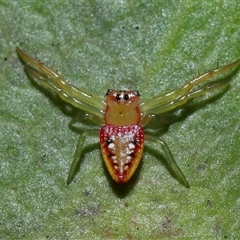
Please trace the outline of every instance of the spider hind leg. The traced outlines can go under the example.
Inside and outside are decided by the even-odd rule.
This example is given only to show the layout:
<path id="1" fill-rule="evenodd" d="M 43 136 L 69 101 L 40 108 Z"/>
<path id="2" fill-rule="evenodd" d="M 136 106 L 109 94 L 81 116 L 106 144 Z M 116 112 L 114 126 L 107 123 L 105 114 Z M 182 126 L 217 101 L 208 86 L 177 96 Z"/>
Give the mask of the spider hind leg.
<path id="1" fill-rule="evenodd" d="M 98 131 L 96 130 L 91 130 L 93 131 L 88 131 L 81 134 L 79 138 L 75 153 L 73 162 L 72 163 L 69 171 L 67 180 L 67 184 L 70 184 L 72 181 L 74 177 L 80 162 L 82 153 L 83 151 L 83 145 L 85 141 L 88 136 L 98 136 Z"/>
<path id="2" fill-rule="evenodd" d="M 145 137 L 146 141 L 147 141 L 152 144 L 154 143 L 158 143 L 162 148 L 165 154 L 167 162 L 170 168 L 173 173 L 185 187 L 189 188 L 190 187 L 188 182 L 186 178 L 179 167 L 174 159 L 172 154 L 167 144 L 161 139 L 154 137 L 155 136 L 146 135 Z"/>

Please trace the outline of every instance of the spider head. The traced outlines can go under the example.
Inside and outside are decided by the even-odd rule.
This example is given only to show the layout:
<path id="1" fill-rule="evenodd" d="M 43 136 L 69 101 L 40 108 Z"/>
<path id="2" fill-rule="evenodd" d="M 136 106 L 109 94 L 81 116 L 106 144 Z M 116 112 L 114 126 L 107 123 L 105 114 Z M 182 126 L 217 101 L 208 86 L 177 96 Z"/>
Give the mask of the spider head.
<path id="1" fill-rule="evenodd" d="M 131 91 L 121 90 L 113 90 L 109 89 L 106 94 L 105 100 L 106 104 L 105 115 L 105 120 L 106 124 L 118 125 L 120 126 L 134 124 L 139 124 L 140 120 L 139 99 L 139 92 L 136 90 Z"/>
<path id="2" fill-rule="evenodd" d="M 106 94 L 106 101 L 110 100 L 111 101 L 115 102 L 119 104 L 129 104 L 135 101 L 135 102 L 138 101 L 140 95 L 138 91 L 136 90 L 131 91 L 121 90 L 115 90 L 109 89 Z"/>

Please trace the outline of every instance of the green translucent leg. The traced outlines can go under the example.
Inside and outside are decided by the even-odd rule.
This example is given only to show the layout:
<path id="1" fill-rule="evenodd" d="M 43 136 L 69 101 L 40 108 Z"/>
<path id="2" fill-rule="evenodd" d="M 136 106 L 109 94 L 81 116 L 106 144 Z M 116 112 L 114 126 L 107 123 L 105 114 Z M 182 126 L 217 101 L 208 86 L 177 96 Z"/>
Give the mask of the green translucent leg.
<path id="1" fill-rule="evenodd" d="M 77 146 L 74 157 L 74 159 L 71 165 L 68 176 L 67 183 L 68 184 L 70 184 L 74 177 L 80 160 L 81 160 L 81 157 L 83 149 L 83 145 L 85 141 L 86 137 L 91 136 L 98 136 L 99 132 L 98 130 L 90 130 L 92 131 L 84 132 L 84 133 L 80 135 Z"/>
<path id="2" fill-rule="evenodd" d="M 60 98 L 69 103 L 77 108 L 94 115 L 100 117 L 98 118 L 103 118 L 103 112 L 105 105 L 102 99 L 95 95 L 90 93 L 85 90 L 67 83 L 61 75 L 57 71 L 50 67 L 40 62 L 26 54 L 21 49 L 17 47 L 16 50 L 18 54 L 23 61 L 25 65 L 25 69 L 31 78 L 32 78 L 38 83 L 49 90 L 59 95 Z"/>
<path id="3" fill-rule="evenodd" d="M 146 140 L 152 143 L 156 143 L 160 144 L 166 156 L 166 159 L 169 165 L 174 173 L 184 185 L 188 188 L 189 188 L 189 184 L 184 175 L 178 166 L 173 157 L 171 152 L 166 143 L 162 140 L 152 136 L 148 135 L 145 136 Z"/>
<path id="4" fill-rule="evenodd" d="M 201 88 L 197 90 L 191 92 L 184 95 L 180 95 L 180 96 L 170 101 L 166 102 L 161 105 L 157 106 L 153 109 L 150 111 L 152 111 L 156 114 L 158 114 L 165 113 L 183 105 L 189 101 L 191 99 L 199 97 L 206 94 L 208 92 L 212 91 L 217 88 L 221 87 L 230 81 L 228 80 L 226 81 L 222 81 L 216 82 Z M 143 115 L 143 119 L 144 118 L 150 114 L 145 114 L 147 115 Z"/>
<path id="5" fill-rule="evenodd" d="M 100 126 L 106 125 L 105 124 L 104 119 L 99 117 L 95 115 L 90 115 L 92 114 L 85 113 L 84 116 L 84 120 L 89 120 L 95 123 Z M 75 124 L 76 122 L 81 121 L 79 120 L 83 118 L 82 117 L 79 113 L 76 117 L 72 118 L 70 122 L 69 121 L 69 126 L 71 126 Z"/>
<path id="6" fill-rule="evenodd" d="M 203 95 L 208 92 L 213 90 L 227 83 L 227 81 L 221 81 L 211 84 L 203 86 L 199 85 L 204 83 L 208 81 L 213 78 L 226 73 L 232 69 L 240 65 L 240 58 L 238 60 L 214 70 L 209 71 L 194 78 L 189 81 L 182 87 L 176 90 L 168 92 L 162 93 L 152 98 L 146 100 L 142 100 L 140 104 L 141 113 L 142 112 L 146 113 L 159 114 L 169 111 L 186 103 L 190 99 L 198 97 Z"/>
<path id="7" fill-rule="evenodd" d="M 140 126 L 143 127 L 147 125 L 154 117 L 155 119 L 155 114 L 147 114 L 145 115 L 144 115 L 141 117 Z"/>
<path id="8" fill-rule="evenodd" d="M 85 119 L 88 120 L 90 120 L 98 125 L 102 126 L 106 124 L 105 123 L 104 119 L 98 116 L 86 113 L 85 115 Z"/>

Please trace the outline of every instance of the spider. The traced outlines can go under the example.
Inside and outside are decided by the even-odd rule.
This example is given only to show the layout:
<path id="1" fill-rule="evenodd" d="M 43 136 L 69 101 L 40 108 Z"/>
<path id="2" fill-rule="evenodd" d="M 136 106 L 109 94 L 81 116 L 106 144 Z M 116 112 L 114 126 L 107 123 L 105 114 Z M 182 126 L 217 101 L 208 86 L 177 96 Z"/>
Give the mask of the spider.
<path id="1" fill-rule="evenodd" d="M 102 127 L 98 132 L 94 131 L 94 134 L 99 134 L 102 157 L 111 176 L 117 183 L 126 183 L 132 176 L 138 166 L 143 153 L 144 145 L 144 141 L 151 143 L 156 143 L 163 149 L 167 162 L 175 175 L 187 187 L 189 187 L 189 183 L 175 161 L 171 152 L 167 144 L 161 139 L 144 133 L 144 127 L 153 119 L 155 115 L 162 114 L 179 107 L 183 105 L 193 98 L 199 97 L 225 84 L 228 81 L 217 81 L 206 84 L 202 84 L 215 77 L 225 73 L 240 64 L 240 59 L 226 65 L 197 76 L 190 80 L 180 88 L 172 91 L 162 93 L 149 99 L 141 99 L 138 90 L 108 90 L 104 99 L 65 82 L 64 78 L 54 69 L 29 56 L 18 47 L 15 49 L 25 65 L 25 69 L 28 75 L 44 87 L 55 93 L 62 99 L 70 104 L 86 113 L 86 117 Z M 83 146 L 85 140 L 88 136 L 93 134 L 93 131 L 85 131 L 79 138 L 73 161 L 68 174 L 67 185 L 73 180 L 82 154 Z"/>

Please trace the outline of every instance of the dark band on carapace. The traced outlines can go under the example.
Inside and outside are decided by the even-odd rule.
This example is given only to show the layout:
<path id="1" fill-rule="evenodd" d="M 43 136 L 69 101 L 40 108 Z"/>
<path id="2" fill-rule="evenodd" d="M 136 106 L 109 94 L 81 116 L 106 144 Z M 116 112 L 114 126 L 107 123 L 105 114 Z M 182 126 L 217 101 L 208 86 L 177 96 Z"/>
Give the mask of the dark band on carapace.
<path id="1" fill-rule="evenodd" d="M 126 90 L 118 90 L 108 89 L 105 95 L 106 96 L 111 92 L 113 91 L 117 91 L 121 93 L 125 93 L 128 91 Z M 127 92 L 132 92 L 137 96 L 138 96 L 139 98 L 140 94 L 138 90 L 131 90 L 133 91 L 129 91 Z M 125 100 L 128 100 L 129 96 L 128 94 L 125 94 L 124 97 Z M 120 95 L 121 94 L 117 94 L 118 98 Z M 117 99 L 117 100 L 121 100 L 119 99 L 121 98 Z"/>

